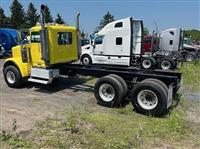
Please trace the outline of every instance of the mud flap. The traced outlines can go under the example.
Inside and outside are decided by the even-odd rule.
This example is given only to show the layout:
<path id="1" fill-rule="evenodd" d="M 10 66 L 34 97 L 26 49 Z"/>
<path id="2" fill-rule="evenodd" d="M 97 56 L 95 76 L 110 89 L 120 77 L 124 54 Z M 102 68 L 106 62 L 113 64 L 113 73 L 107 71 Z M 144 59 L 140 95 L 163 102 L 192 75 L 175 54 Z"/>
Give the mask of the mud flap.
<path id="1" fill-rule="evenodd" d="M 167 108 L 168 108 L 172 105 L 173 93 L 173 84 L 170 84 L 168 91 L 168 97 Z"/>

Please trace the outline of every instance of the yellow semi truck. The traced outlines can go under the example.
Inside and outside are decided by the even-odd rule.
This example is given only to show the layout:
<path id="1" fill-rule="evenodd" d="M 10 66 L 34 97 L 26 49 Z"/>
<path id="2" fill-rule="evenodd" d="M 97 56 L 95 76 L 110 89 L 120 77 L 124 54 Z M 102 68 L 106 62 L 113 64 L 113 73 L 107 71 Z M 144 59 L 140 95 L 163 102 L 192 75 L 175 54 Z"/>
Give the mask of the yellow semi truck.
<path id="1" fill-rule="evenodd" d="M 30 38 L 29 42 L 12 48 L 12 57 L 6 60 L 3 68 L 4 78 L 8 86 L 14 88 L 22 87 L 27 81 L 45 84 L 50 84 L 56 78 L 60 77 L 60 75 L 68 75 L 77 74 L 87 76 L 93 76 L 99 78 L 95 84 L 94 91 L 95 98 L 97 99 L 98 104 L 109 107 L 113 107 L 118 106 L 122 103 L 124 99 L 129 99 L 132 103 L 136 111 L 145 114 L 155 115 L 156 116 L 165 114 L 168 108 L 171 106 L 173 97 L 176 93 L 181 85 L 181 73 L 171 72 L 172 71 L 149 70 L 143 70 L 139 68 L 102 65 L 84 65 L 71 63 L 79 61 L 80 52 L 79 27 L 79 13 L 76 17 L 76 27 L 63 25 L 49 24 L 45 24 L 44 15 L 45 6 L 41 5 L 41 25 L 36 26 L 31 28 L 29 36 Z"/>

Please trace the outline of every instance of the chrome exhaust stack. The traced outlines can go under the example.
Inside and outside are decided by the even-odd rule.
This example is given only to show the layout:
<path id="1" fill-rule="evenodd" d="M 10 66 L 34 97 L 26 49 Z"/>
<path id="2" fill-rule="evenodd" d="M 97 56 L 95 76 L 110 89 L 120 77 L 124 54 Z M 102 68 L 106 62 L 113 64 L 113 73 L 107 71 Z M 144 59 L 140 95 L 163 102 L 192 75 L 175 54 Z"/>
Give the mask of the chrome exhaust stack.
<path id="1" fill-rule="evenodd" d="M 41 27 L 40 36 L 41 42 L 42 56 L 42 60 L 44 60 L 46 65 L 48 65 L 50 61 L 49 60 L 49 51 L 48 36 L 48 31 L 45 26 L 45 9 L 46 9 L 45 5 L 41 5 L 41 13 L 40 17 L 41 17 L 40 21 Z"/>
<path id="2" fill-rule="evenodd" d="M 77 39 L 78 43 L 77 44 L 78 53 L 78 57 L 80 60 L 81 52 L 81 44 L 80 31 L 80 22 L 79 19 L 80 15 L 79 11 L 76 15 L 76 21 L 77 35 Z"/>
<path id="3" fill-rule="evenodd" d="M 79 32 L 80 32 L 80 28 L 79 26 L 80 22 L 79 24 L 80 20 L 79 22 L 80 13 L 78 12 L 76 15 L 76 27 Z"/>

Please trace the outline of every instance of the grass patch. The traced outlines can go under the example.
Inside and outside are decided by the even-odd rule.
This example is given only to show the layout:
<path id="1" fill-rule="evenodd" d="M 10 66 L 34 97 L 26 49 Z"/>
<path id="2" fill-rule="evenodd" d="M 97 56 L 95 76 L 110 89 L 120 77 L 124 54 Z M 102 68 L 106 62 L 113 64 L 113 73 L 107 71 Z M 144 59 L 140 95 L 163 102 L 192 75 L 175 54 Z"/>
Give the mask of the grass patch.
<path id="1" fill-rule="evenodd" d="M 180 66 L 178 70 L 180 72 L 182 72 L 183 76 L 183 82 L 185 90 L 188 90 L 194 92 L 200 92 L 200 61 L 195 61 L 197 62 L 189 62 L 191 63 L 187 62 L 182 65 L 184 66 Z"/>
<path id="2" fill-rule="evenodd" d="M 125 108 L 121 109 L 109 109 L 102 111 L 98 111 L 98 112 L 93 109 L 83 109 L 79 108 L 78 110 L 73 109 L 73 110 L 66 113 L 67 120 L 46 119 L 45 121 L 38 123 L 37 127 L 31 131 L 30 135 L 24 140 L 22 139 L 16 139 L 11 137 L 8 141 L 10 145 L 23 144 L 19 146 L 30 148 L 94 148 L 101 149 L 106 148 L 110 149 L 139 148 L 137 149 L 146 148 L 154 148 L 159 146 L 162 148 L 166 145 L 173 147 L 181 148 L 185 145 L 189 147 L 200 147 L 200 134 L 196 133 L 199 128 L 199 126 L 193 124 L 191 129 L 190 121 L 189 123 L 185 118 L 184 110 L 188 108 L 190 101 L 182 100 L 178 108 L 173 110 L 170 116 L 166 118 L 157 118 L 144 116 L 133 112 L 132 106 L 130 105 Z M 26 142 L 32 142 L 30 143 L 27 144 Z"/>

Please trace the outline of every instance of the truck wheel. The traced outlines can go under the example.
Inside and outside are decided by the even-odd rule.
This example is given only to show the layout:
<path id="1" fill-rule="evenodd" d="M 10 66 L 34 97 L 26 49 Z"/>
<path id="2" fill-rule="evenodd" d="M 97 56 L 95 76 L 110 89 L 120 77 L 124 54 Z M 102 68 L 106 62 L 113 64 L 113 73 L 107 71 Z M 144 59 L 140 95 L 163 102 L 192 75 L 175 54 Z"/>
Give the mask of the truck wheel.
<path id="1" fill-rule="evenodd" d="M 122 97 L 124 93 L 123 92 L 123 88 L 120 82 L 115 78 L 109 76 L 105 76 L 97 80 L 97 82 L 95 84 L 95 97 L 98 103 L 99 104 L 103 106 L 110 107 L 115 107 L 119 105 L 121 101 Z"/>
<path id="2" fill-rule="evenodd" d="M 178 65 L 178 61 L 174 59 L 172 59 L 173 66 L 172 69 L 176 69 Z"/>
<path id="3" fill-rule="evenodd" d="M 81 58 L 81 62 L 85 65 L 87 65 L 92 64 L 92 60 L 90 56 L 88 55 L 83 55 Z"/>
<path id="4" fill-rule="evenodd" d="M 167 57 L 163 58 L 162 58 L 159 63 L 159 67 L 164 70 L 169 70 L 173 68 L 173 65 L 175 65 L 175 63 L 173 63 L 172 59 Z"/>
<path id="5" fill-rule="evenodd" d="M 146 69 L 150 69 L 154 67 L 156 63 L 156 60 L 152 57 L 143 57 L 141 61 L 141 64 L 142 68 Z"/>
<path id="6" fill-rule="evenodd" d="M 15 66 L 11 65 L 9 66 L 8 66 L 4 69 L 3 74 L 4 72 L 4 78 L 8 86 L 12 88 L 17 88 L 21 87 L 24 83 L 25 82 L 22 76 L 21 75 L 20 71 Z"/>
<path id="7" fill-rule="evenodd" d="M 161 81 L 157 79 L 151 78 L 147 79 L 146 79 L 141 82 L 155 82 L 159 84 L 161 87 L 162 85 L 162 89 L 163 88 L 165 92 L 165 96 L 168 97 L 168 87 Z"/>
<path id="8" fill-rule="evenodd" d="M 195 60 L 197 57 L 196 53 L 194 52 L 190 52 L 186 54 L 185 57 L 186 61 L 190 62 Z"/>
<path id="9" fill-rule="evenodd" d="M 165 90 L 161 85 L 156 82 L 150 81 L 144 81 L 139 83 L 132 89 L 131 94 L 131 101 L 136 111 L 138 112 L 146 115 L 159 116 L 163 115 L 164 113 L 167 109 L 167 97 L 165 91 Z"/>
<path id="10" fill-rule="evenodd" d="M 128 87 L 126 82 L 125 81 L 121 76 L 113 74 L 108 75 L 118 80 L 121 84 L 123 88 L 123 97 L 125 97 L 128 91 Z"/>
<path id="11" fill-rule="evenodd" d="M 173 58 L 179 61 L 182 61 L 183 59 L 183 55 L 181 53 L 177 52 L 174 53 L 173 52 L 171 56 L 173 60 Z"/>

